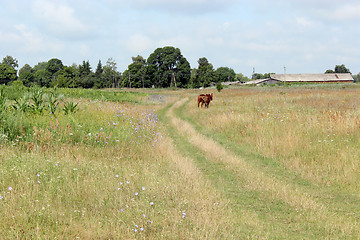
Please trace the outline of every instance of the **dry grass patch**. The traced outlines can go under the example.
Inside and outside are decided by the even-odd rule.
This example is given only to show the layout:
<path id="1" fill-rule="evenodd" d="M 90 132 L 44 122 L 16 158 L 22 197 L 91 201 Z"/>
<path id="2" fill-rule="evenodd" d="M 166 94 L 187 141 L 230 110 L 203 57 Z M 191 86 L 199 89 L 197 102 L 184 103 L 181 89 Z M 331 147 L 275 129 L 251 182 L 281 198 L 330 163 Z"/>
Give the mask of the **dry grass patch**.
<path id="1" fill-rule="evenodd" d="M 199 110 L 190 104 L 186 107 L 186 111 L 195 121 L 208 128 L 223 134 L 236 143 L 252 146 L 260 153 L 265 156 L 277 159 L 285 166 L 300 172 L 306 178 L 315 180 L 320 183 L 345 185 L 352 190 L 359 190 L 360 175 L 356 174 L 360 171 L 359 161 L 355 160 L 360 158 L 359 142 L 360 132 L 359 124 L 360 120 L 360 90 L 356 89 L 285 89 L 227 89 L 216 95 L 211 107 L 206 111 L 202 111 L 200 115 Z"/>

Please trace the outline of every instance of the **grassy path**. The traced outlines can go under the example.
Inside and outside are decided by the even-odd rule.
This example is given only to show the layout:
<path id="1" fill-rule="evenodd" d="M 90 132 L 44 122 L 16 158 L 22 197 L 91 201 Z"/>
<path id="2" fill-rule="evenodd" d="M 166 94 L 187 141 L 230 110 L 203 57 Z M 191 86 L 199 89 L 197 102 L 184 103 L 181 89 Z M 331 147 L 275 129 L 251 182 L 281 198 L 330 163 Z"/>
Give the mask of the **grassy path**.
<path id="1" fill-rule="evenodd" d="M 252 164 L 247 161 L 248 156 L 244 156 L 235 151 L 231 151 L 209 137 L 202 134 L 191 124 L 185 118 L 180 110 L 187 102 L 187 98 L 177 102 L 165 111 L 164 119 L 168 124 L 170 134 L 180 152 L 192 160 L 211 183 L 212 187 L 220 193 L 222 197 L 228 199 L 232 209 L 234 229 L 234 236 L 242 238 L 248 237 L 252 238 L 291 239 L 359 238 L 359 219 L 353 216 L 348 216 L 335 211 L 322 201 L 318 201 L 317 197 L 304 190 L 296 179 L 283 177 L 279 174 L 272 175 L 256 164 Z M 262 161 L 260 158 L 254 163 Z"/>

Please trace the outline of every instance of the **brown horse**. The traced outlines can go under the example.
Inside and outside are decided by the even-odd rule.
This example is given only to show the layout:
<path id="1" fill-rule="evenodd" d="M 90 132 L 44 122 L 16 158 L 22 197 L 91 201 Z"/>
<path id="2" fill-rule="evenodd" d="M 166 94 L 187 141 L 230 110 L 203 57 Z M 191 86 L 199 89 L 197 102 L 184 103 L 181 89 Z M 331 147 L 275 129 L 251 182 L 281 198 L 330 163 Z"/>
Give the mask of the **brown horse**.
<path id="1" fill-rule="evenodd" d="M 213 99 L 213 93 L 209 94 L 200 94 L 198 97 L 198 106 L 199 108 L 201 102 L 201 106 L 202 108 L 205 103 L 205 107 L 207 107 L 208 108 L 210 103 Z"/>

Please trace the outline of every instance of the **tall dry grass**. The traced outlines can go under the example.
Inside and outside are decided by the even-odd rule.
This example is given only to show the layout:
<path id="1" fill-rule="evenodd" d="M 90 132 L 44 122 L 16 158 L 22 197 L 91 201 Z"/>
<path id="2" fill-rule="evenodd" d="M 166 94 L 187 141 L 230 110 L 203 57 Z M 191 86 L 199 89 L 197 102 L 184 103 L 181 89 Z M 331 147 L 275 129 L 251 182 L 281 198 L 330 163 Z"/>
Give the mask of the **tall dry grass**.
<path id="1" fill-rule="evenodd" d="M 235 238 L 236 227 L 232 225 L 231 210 L 227 205 L 227 200 L 223 199 L 212 189 L 196 167 L 190 161 L 177 153 L 171 141 L 165 134 L 164 127 L 156 118 L 156 109 L 164 107 L 167 103 L 155 104 L 117 104 L 108 102 L 81 100 L 79 105 L 82 109 L 71 117 L 57 115 L 57 119 L 42 119 L 41 127 L 37 127 L 32 136 L 27 136 L 11 143 L 1 145 L 0 158 L 0 208 L 3 218 L 0 224 L 0 235 L 5 239 L 184 239 Z M 101 135 L 101 140 L 92 137 Z"/>
<path id="2" fill-rule="evenodd" d="M 248 146 L 255 149 L 262 155 L 276 159 L 287 168 L 300 172 L 303 177 L 325 184 L 338 185 L 353 190 L 360 190 L 360 164 L 358 160 L 360 156 L 359 140 L 360 134 L 360 89 L 314 89 L 298 88 L 294 89 L 288 88 L 248 88 L 244 89 L 226 89 L 216 95 L 208 110 L 198 109 L 190 103 L 186 110 L 191 117 L 202 125 L 225 135 L 234 142 Z"/>

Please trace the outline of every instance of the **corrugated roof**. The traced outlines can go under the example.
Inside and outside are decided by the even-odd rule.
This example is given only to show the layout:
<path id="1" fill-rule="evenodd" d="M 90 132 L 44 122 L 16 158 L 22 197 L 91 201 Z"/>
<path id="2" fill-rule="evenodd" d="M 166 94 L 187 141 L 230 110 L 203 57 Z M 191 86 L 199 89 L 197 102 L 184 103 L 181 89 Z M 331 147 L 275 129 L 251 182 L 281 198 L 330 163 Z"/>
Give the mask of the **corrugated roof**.
<path id="1" fill-rule="evenodd" d="M 271 74 L 270 77 L 272 79 L 287 82 L 332 82 L 351 81 L 355 81 L 350 73 L 327 73 L 325 74 Z"/>
<path id="2" fill-rule="evenodd" d="M 253 85 L 251 84 L 258 85 L 264 83 L 268 83 L 273 84 L 279 81 L 279 80 L 274 79 L 270 78 L 265 78 L 267 79 L 262 79 L 252 80 L 244 83 L 244 85 Z"/>

